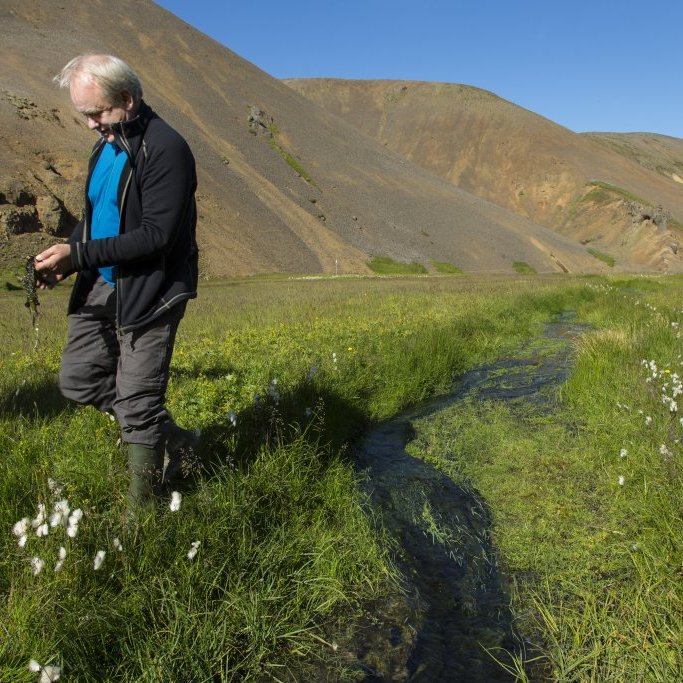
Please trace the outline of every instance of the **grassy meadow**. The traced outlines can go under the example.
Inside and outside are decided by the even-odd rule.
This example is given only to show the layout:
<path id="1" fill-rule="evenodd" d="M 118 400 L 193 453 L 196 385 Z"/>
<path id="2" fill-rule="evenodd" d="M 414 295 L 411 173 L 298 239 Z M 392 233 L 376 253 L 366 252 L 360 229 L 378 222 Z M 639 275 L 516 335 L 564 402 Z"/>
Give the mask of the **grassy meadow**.
<path id="1" fill-rule="evenodd" d="M 352 441 L 369 425 L 450 386 L 454 379 L 476 365 L 516 352 L 523 340 L 538 334 L 544 322 L 569 309 L 593 327 L 577 342 L 575 371 L 559 393 L 553 415 L 497 403 L 456 405 L 418 429 L 412 450 L 460 482 L 475 488 L 491 508 L 501 565 L 510 578 L 513 610 L 530 647 L 517 668 L 521 680 L 532 670 L 553 681 L 676 681 L 682 664 L 680 438 L 683 429 L 673 405 L 679 396 L 681 280 L 670 278 L 581 278 L 488 276 L 248 280 L 204 283 L 179 330 L 168 394 L 169 407 L 182 427 L 201 427 L 207 472 L 185 491 L 178 511 L 165 502 L 137 527 L 125 524 L 126 463 L 114 422 L 92 409 L 70 406 L 59 396 L 56 381 L 65 329 L 66 286 L 42 295 L 38 351 L 22 291 L 0 294 L 0 321 L 5 349 L 0 365 L 0 622 L 0 680 L 35 681 L 29 662 L 61 667 L 64 681 L 169 681 L 354 680 L 364 676 L 346 636 L 367 605 L 402 589 L 389 542 L 378 531 L 352 463 Z M 41 503 L 48 518 L 59 500 L 84 513 L 77 523 L 39 520 Z M 14 525 L 28 518 L 24 547 Z M 439 447 L 448 441 L 448 458 Z"/>

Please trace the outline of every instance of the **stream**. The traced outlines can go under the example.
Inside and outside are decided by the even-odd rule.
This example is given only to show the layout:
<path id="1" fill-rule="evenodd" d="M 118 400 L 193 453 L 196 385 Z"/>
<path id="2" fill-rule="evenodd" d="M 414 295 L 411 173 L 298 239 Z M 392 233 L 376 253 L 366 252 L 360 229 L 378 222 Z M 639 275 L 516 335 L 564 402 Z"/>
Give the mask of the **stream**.
<path id="1" fill-rule="evenodd" d="M 406 446 L 416 433 L 413 425 L 463 400 L 519 400 L 539 402 L 552 411 L 552 390 L 564 382 L 572 365 L 572 341 L 587 328 L 572 321 L 572 314 L 564 314 L 545 326 L 540 346 L 532 340 L 519 351 L 519 358 L 506 358 L 472 370 L 459 379 L 450 392 L 427 401 L 373 428 L 359 444 L 356 456 L 357 469 L 364 473 L 371 504 L 397 551 L 396 561 L 405 579 L 403 603 L 377 607 L 382 614 L 362 628 L 353 650 L 367 683 L 388 681 L 497 683 L 516 680 L 492 656 L 509 662 L 508 652 L 519 652 L 522 645 L 514 630 L 504 578 L 499 569 L 491 537 L 491 514 L 475 490 L 461 487 L 436 468 L 406 453 Z"/>

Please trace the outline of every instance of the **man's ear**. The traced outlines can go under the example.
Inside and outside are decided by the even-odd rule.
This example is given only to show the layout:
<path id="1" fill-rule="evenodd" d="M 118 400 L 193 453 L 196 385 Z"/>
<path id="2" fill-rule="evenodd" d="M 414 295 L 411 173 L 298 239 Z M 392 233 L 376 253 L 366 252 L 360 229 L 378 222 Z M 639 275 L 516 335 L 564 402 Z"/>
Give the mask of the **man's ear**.
<path id="1" fill-rule="evenodd" d="M 121 92 L 121 100 L 123 108 L 128 111 L 132 111 L 134 107 L 134 100 L 132 95 L 129 91 L 125 90 Z"/>

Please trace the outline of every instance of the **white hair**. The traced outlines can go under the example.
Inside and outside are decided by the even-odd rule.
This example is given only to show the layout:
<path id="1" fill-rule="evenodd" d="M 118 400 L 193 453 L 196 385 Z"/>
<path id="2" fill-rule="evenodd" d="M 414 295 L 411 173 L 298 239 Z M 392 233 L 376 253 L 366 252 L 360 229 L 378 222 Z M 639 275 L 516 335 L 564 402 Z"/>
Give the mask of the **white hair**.
<path id="1" fill-rule="evenodd" d="M 123 100 L 122 94 L 127 91 L 132 96 L 134 105 L 138 105 L 143 96 L 142 87 L 138 76 L 127 63 L 115 56 L 102 54 L 86 54 L 80 55 L 69 61 L 53 79 L 61 88 L 69 88 L 76 78 L 83 78 L 98 85 L 109 102 L 115 106 L 122 104 Z"/>

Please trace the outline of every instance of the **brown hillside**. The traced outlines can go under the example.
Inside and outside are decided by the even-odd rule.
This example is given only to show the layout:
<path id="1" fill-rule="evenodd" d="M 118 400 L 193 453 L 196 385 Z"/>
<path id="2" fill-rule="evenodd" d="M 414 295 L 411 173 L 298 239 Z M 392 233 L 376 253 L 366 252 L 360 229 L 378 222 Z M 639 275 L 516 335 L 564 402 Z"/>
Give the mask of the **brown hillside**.
<path id="1" fill-rule="evenodd" d="M 3 64 L 0 92 L 0 228 L 8 236 L 3 245 L 4 259 L 37 248 L 36 241 L 55 239 L 44 233 L 65 234 L 81 211 L 81 181 L 93 135 L 74 116 L 66 94 L 53 87 L 51 78 L 71 56 L 87 51 L 114 52 L 131 63 L 141 73 L 147 101 L 187 137 L 197 157 L 199 176 L 200 241 L 204 274 L 231 275 L 265 272 L 365 272 L 368 257 L 379 255 L 431 265 L 432 260 L 447 261 L 466 270 L 511 270 L 514 261 L 523 261 L 540 271 L 605 269 L 580 244 L 467 193 L 382 146 L 147 0 L 121 0 L 117 3 L 37 0 L 24 0 L 0 5 L 0 58 Z"/>
<path id="2" fill-rule="evenodd" d="M 329 79 L 286 80 L 288 85 L 354 125 L 386 146 L 461 188 L 615 256 L 618 262 L 631 260 L 646 268 L 680 270 L 682 266 L 678 251 L 679 232 L 677 222 L 683 220 L 683 170 L 682 141 L 669 138 L 666 146 L 655 136 L 644 136 L 640 142 L 630 139 L 629 144 L 640 153 L 624 153 L 625 144 L 606 136 L 582 136 L 483 90 L 462 85 L 395 81 L 356 81 Z"/>

